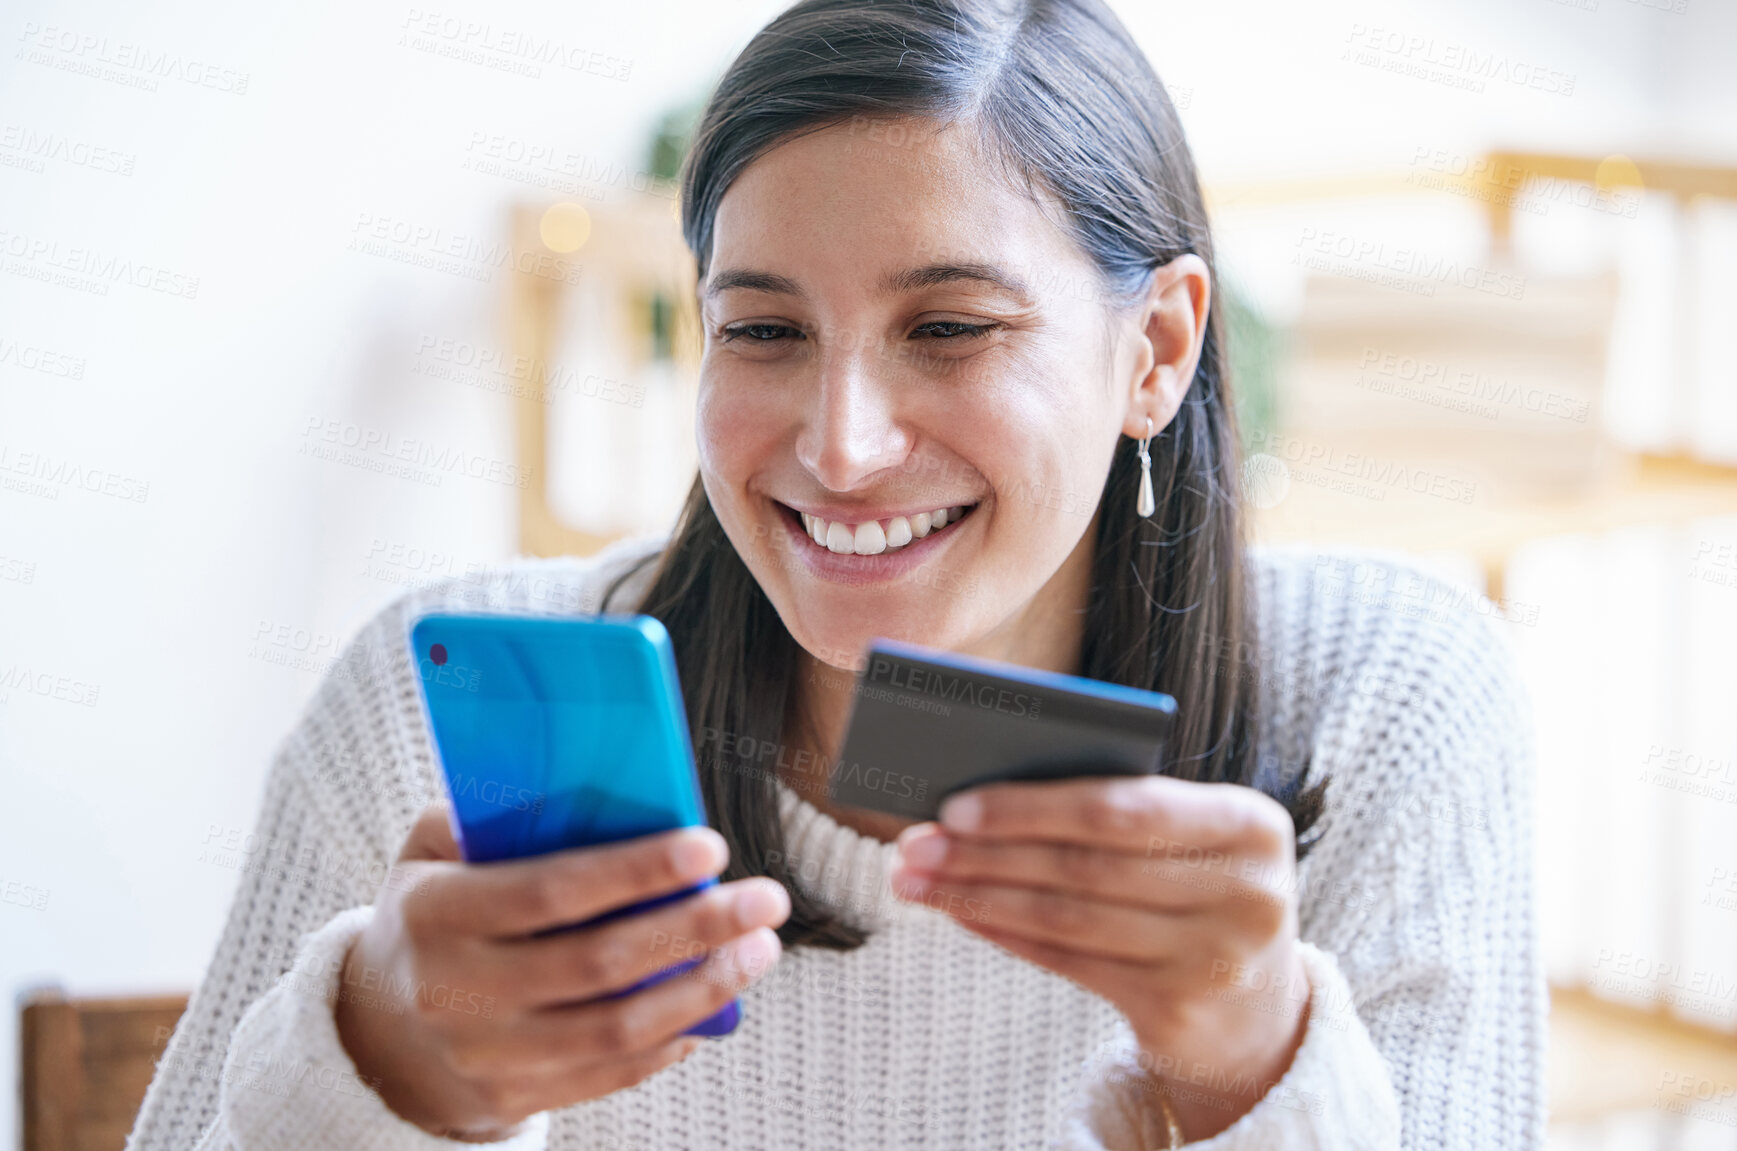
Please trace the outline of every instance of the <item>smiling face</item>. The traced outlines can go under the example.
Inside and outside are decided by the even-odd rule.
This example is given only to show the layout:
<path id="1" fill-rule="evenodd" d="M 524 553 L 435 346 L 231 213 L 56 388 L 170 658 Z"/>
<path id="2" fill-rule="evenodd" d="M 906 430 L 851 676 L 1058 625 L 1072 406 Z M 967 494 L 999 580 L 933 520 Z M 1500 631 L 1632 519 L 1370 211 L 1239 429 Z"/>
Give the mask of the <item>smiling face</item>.
<path id="1" fill-rule="evenodd" d="M 1092 264 L 1047 210 L 999 175 L 1001 167 L 980 154 L 973 129 L 914 120 L 855 122 L 795 137 L 760 156 L 735 179 L 717 207 L 708 277 L 700 286 L 704 341 L 697 430 L 701 478 L 719 521 L 797 642 L 819 661 L 852 668 L 875 635 L 1037 665 L 1077 647 L 1098 503 L 1120 434 L 1144 434 L 1146 414 L 1161 428 L 1170 414 L 1140 403 L 1138 384 L 1153 362 L 1139 325 L 1106 310 Z"/>

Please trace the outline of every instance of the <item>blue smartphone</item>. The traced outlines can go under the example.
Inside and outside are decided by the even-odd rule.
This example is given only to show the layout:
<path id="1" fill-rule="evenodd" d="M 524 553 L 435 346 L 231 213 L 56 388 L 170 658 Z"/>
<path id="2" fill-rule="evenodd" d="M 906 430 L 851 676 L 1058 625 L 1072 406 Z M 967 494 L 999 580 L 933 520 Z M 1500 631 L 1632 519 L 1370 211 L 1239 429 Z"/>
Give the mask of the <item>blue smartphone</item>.
<path id="1" fill-rule="evenodd" d="M 483 863 L 603 844 L 706 822 L 671 639 L 660 621 L 644 614 L 554 617 L 495 614 L 425 614 L 414 621 L 408 635 L 426 716 L 449 795 L 454 837 L 466 862 Z M 709 878 L 695 886 L 544 933 L 591 926 L 688 896 L 716 882 Z M 732 1032 L 740 1021 L 740 1001 L 736 1000 L 684 1033 L 715 1037 Z M 608 998 L 626 995 L 697 966 L 699 957 L 675 964 Z"/>

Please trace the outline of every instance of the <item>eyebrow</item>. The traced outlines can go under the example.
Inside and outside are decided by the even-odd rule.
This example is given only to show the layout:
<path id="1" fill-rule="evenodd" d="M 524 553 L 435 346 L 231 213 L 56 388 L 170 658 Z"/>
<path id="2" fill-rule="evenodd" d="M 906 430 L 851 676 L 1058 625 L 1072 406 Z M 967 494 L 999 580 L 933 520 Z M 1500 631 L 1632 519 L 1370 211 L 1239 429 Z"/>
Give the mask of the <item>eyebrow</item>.
<path id="1" fill-rule="evenodd" d="M 876 286 L 877 295 L 885 295 L 909 292 L 959 281 L 982 283 L 1009 293 L 1028 303 L 1034 299 L 1024 279 L 993 264 L 977 262 L 936 263 L 889 273 Z M 795 280 L 781 275 L 750 269 L 739 268 L 721 271 L 709 277 L 704 293 L 708 298 L 734 288 L 805 298 L 806 294 Z"/>

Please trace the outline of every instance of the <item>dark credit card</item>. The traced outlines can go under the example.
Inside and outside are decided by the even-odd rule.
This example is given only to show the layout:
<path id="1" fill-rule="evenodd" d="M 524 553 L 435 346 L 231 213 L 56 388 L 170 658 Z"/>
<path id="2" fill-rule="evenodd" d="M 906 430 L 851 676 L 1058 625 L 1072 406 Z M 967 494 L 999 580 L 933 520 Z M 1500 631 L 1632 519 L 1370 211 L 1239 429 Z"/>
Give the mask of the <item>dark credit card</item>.
<path id="1" fill-rule="evenodd" d="M 953 791 L 991 781 L 1153 774 L 1160 769 L 1176 716 L 1176 701 L 1165 694 L 876 638 L 855 684 L 853 706 L 845 741 L 831 775 L 830 796 L 836 802 L 920 820 L 936 818 L 941 801 Z"/>

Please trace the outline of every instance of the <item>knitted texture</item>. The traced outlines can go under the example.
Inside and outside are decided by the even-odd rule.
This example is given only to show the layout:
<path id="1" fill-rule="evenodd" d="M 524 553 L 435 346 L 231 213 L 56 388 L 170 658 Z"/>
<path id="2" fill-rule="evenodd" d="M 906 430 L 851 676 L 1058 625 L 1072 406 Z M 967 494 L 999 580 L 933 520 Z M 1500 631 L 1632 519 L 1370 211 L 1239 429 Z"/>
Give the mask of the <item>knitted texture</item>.
<path id="1" fill-rule="evenodd" d="M 1256 547 L 1251 555 L 1262 661 L 1223 669 L 1262 678 L 1261 761 L 1277 787 L 1332 776 L 1318 842 L 1296 876 L 1303 958 L 1312 988 L 1308 1026 L 1291 1068 L 1252 1110 L 1198 1149 L 1409 1148 L 1466 1151 L 1543 1145 L 1542 1035 L 1546 998 L 1532 911 L 1531 736 L 1527 702 L 1505 644 L 1476 604 L 1396 558 Z M 896 848 L 843 826 L 779 783 L 786 879 L 872 932 L 854 952 L 797 947 L 744 995 L 739 1029 L 630 1089 L 533 1117 L 493 1146 L 514 1151 L 968 1147 L 1122 1151 L 1164 1144 L 1128 1022 L 1105 1000 L 974 935 L 940 912 L 893 897 L 889 879 Z M 428 1151 L 478 1146 L 434 1136 L 394 1116 L 346 1056 L 332 1019 L 340 960 L 384 885 L 402 881 L 390 866 L 420 810 L 443 794 L 405 641 L 412 619 L 428 611 L 595 612 L 610 577 L 668 540 L 659 532 L 618 542 L 594 557 L 516 561 L 502 570 L 406 592 L 374 617 L 331 668 L 271 763 L 258 822 L 216 953 L 163 1055 L 128 1144 L 133 1150 L 325 1148 Z M 1165 1078 L 1175 1091 L 1211 1085 L 1211 1069 L 1178 1068 Z M 635 607 L 652 571 L 649 564 L 619 592 L 610 610 Z"/>

